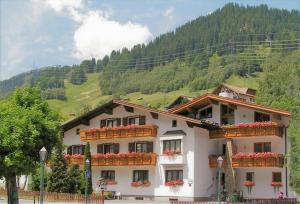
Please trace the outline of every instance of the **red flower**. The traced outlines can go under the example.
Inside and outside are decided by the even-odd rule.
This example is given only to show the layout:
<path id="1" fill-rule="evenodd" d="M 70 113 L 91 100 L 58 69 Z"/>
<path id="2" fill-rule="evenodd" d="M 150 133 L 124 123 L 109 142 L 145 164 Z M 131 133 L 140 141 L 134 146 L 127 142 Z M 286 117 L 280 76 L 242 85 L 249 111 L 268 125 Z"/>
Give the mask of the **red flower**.
<path id="1" fill-rule="evenodd" d="M 231 125 L 226 125 L 222 127 L 225 128 L 243 128 L 252 127 L 250 128 L 259 127 L 266 127 L 277 126 L 278 124 L 274 122 L 270 121 L 265 121 L 267 122 L 254 122 L 246 123 L 242 123 Z"/>
<path id="2" fill-rule="evenodd" d="M 116 181 L 112 180 L 107 180 L 107 185 L 116 185 L 118 183 Z"/>
<path id="3" fill-rule="evenodd" d="M 279 154 L 277 153 L 269 152 L 253 153 L 240 153 L 242 152 L 238 153 L 232 156 L 233 159 L 251 158 L 275 158 L 279 157 Z"/>
<path id="4" fill-rule="evenodd" d="M 253 181 L 244 181 L 244 186 L 248 187 L 253 186 L 255 186 L 255 182 Z"/>
<path id="5" fill-rule="evenodd" d="M 69 154 L 65 154 L 64 157 L 66 159 L 70 159 L 71 157 L 71 155 Z"/>
<path id="6" fill-rule="evenodd" d="M 132 182 L 131 185 L 133 187 L 143 187 L 141 186 L 146 187 L 150 186 L 151 183 L 148 181 L 140 182 L 142 181 L 138 181 L 136 182 Z"/>
<path id="7" fill-rule="evenodd" d="M 271 186 L 276 187 L 282 187 L 283 186 L 282 182 L 273 182 L 272 181 Z"/>
<path id="8" fill-rule="evenodd" d="M 177 154 L 180 154 L 180 151 L 166 149 L 163 153 L 165 155 L 169 156 L 173 156 Z"/>
<path id="9" fill-rule="evenodd" d="M 70 156 L 72 157 L 71 158 L 79 159 L 83 158 L 83 155 L 79 154 L 74 154 Z"/>
<path id="10" fill-rule="evenodd" d="M 183 183 L 183 180 L 171 180 L 169 181 L 168 181 L 164 184 L 167 186 L 173 187 L 183 185 L 184 181 Z"/>

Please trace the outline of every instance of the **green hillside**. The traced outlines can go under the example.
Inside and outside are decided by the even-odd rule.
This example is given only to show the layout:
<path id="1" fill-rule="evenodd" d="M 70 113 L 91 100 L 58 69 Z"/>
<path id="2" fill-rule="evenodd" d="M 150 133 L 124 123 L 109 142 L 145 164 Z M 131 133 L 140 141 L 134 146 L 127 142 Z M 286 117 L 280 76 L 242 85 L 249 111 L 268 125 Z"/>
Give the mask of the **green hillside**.
<path id="1" fill-rule="evenodd" d="M 67 100 L 58 100 L 54 99 L 48 100 L 51 107 L 61 113 L 65 120 L 67 120 L 77 116 L 85 110 L 89 109 L 94 108 L 112 99 L 114 97 L 111 95 L 101 95 L 101 91 L 99 87 L 99 75 L 96 73 L 92 74 L 87 74 L 87 81 L 80 85 L 74 85 L 69 82 L 65 79 L 65 88 Z M 122 96 L 122 98 L 128 98 L 131 102 L 143 105 L 147 105 L 149 104 L 153 107 L 162 109 L 179 96 L 183 95 L 195 97 L 203 94 L 212 91 L 213 89 L 197 91 L 193 92 L 186 87 L 185 87 L 178 90 L 166 93 L 159 92 L 152 94 L 143 94 L 139 92 L 132 93 Z M 258 88 L 257 80 L 263 73 L 259 73 L 252 77 L 247 77 L 233 76 L 228 79 L 227 83 L 238 86 L 244 86 L 254 88 Z"/>

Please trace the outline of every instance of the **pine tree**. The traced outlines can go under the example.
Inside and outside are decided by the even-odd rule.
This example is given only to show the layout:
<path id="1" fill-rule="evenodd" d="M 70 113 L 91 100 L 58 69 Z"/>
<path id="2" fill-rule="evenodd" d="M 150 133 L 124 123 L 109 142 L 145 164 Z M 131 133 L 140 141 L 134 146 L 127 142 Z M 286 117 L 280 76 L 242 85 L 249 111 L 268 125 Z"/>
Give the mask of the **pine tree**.
<path id="1" fill-rule="evenodd" d="M 85 144 L 84 159 L 84 167 L 81 178 L 81 188 L 80 190 L 83 195 L 85 192 L 86 180 L 87 180 L 87 184 L 88 194 L 91 194 L 93 192 L 92 183 L 92 175 L 91 162 L 91 158 L 90 145 L 88 141 L 86 145 Z M 88 179 L 85 178 L 86 172 L 87 171 L 89 171 L 89 177 Z M 89 165 L 86 165 L 86 162 L 87 158 L 90 162 Z"/>
<path id="2" fill-rule="evenodd" d="M 62 151 L 62 147 L 58 146 L 60 147 L 56 147 L 51 158 L 50 164 L 51 172 L 50 174 L 49 172 L 48 183 L 47 188 L 49 192 L 55 192 L 68 193 L 69 191 L 69 180 L 67 168 L 67 163 L 63 155 Z"/>
<path id="3" fill-rule="evenodd" d="M 69 177 L 69 193 L 78 193 L 78 191 L 79 191 L 81 187 L 81 183 L 80 181 L 82 173 L 82 171 L 80 169 L 79 165 L 72 165 L 71 168 L 70 168 L 68 173 Z"/>

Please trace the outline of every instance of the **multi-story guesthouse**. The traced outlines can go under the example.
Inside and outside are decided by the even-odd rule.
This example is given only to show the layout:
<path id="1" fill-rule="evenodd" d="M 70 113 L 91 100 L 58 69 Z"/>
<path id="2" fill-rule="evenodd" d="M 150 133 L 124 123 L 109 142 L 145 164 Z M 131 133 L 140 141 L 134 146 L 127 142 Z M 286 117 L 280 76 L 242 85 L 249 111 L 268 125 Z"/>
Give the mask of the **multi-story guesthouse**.
<path id="1" fill-rule="evenodd" d="M 119 192 L 123 198 L 128 197 L 139 199 L 168 199 L 191 200 L 204 200 L 215 196 L 217 189 L 217 159 L 220 155 L 224 159 L 221 176 L 222 190 L 228 193 L 239 192 L 248 198 L 272 198 L 277 197 L 279 192 L 283 192 L 285 196 L 293 197 L 293 193 L 288 187 L 288 170 L 285 164 L 285 155 L 288 151 L 287 130 L 291 114 L 286 111 L 255 104 L 255 90 L 223 84 L 212 92 L 193 99 L 189 98 L 183 102 L 177 99 L 168 110 L 158 110 L 130 103 L 126 100 L 114 100 L 62 125 L 64 133 L 63 143 L 68 146 L 66 157 L 71 164 L 83 164 L 84 145 L 89 142 L 91 146 L 92 162 L 91 160 L 93 188 L 97 188 L 97 183 L 100 178 L 106 178 L 108 185 L 108 190 Z"/>

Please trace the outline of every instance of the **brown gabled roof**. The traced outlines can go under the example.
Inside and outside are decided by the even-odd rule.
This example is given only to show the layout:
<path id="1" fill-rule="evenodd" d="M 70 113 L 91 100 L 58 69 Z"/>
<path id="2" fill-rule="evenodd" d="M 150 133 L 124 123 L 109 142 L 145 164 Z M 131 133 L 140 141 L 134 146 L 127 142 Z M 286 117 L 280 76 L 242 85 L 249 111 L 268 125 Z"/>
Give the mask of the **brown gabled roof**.
<path id="1" fill-rule="evenodd" d="M 61 125 L 62 131 L 66 131 L 81 124 L 83 124 L 88 125 L 91 118 L 95 117 L 100 114 L 105 113 L 111 109 L 121 105 L 141 110 L 162 115 L 176 119 L 185 121 L 196 126 L 202 127 L 207 129 L 211 129 L 216 128 L 216 125 L 208 122 L 199 120 L 184 116 L 161 110 L 159 110 L 151 108 L 136 104 L 131 103 L 126 100 L 113 100 L 109 102 L 88 112 Z"/>
<path id="2" fill-rule="evenodd" d="M 285 110 L 282 110 L 269 107 L 252 103 L 246 102 L 239 100 L 226 97 L 223 97 L 212 94 L 205 94 L 185 104 L 181 105 L 169 110 L 170 112 L 175 113 L 179 113 L 187 109 L 188 108 L 202 104 L 206 104 L 211 102 L 212 100 L 230 104 L 249 108 L 254 109 L 265 112 L 274 113 L 289 117 L 291 116 L 291 113 Z"/>
<path id="3" fill-rule="evenodd" d="M 231 90 L 239 94 L 255 97 L 256 91 L 257 90 L 246 87 L 239 87 L 231 85 L 224 83 L 223 83 L 215 89 L 212 93 L 217 94 L 215 93 L 219 93 L 221 88 L 222 88 L 222 86 L 226 87 Z"/>

